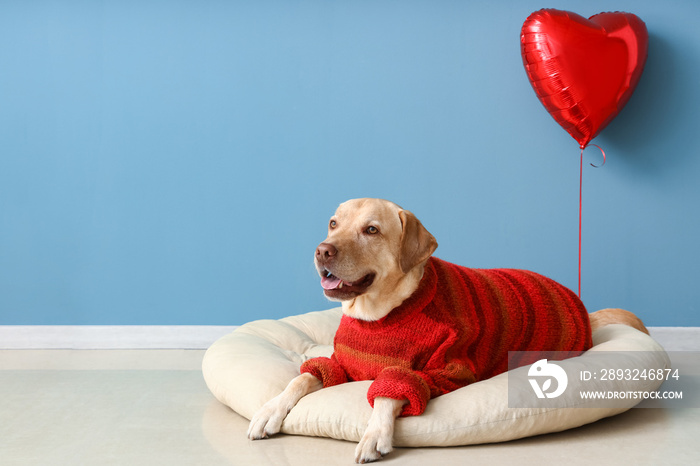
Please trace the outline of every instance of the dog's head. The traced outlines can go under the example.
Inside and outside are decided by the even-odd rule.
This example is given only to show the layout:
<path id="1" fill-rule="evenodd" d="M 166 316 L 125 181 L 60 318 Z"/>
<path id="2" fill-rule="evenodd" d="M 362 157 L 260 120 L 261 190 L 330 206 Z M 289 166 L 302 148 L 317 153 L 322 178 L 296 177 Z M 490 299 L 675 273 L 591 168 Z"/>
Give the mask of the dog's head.
<path id="1" fill-rule="evenodd" d="M 377 199 L 354 199 L 341 204 L 329 222 L 327 238 L 316 249 L 315 262 L 325 294 L 329 299 L 343 302 L 344 313 L 365 320 L 377 320 L 385 316 L 391 309 L 399 304 L 415 290 L 422 275 L 425 263 L 438 246 L 436 240 L 412 213 L 391 202 Z"/>

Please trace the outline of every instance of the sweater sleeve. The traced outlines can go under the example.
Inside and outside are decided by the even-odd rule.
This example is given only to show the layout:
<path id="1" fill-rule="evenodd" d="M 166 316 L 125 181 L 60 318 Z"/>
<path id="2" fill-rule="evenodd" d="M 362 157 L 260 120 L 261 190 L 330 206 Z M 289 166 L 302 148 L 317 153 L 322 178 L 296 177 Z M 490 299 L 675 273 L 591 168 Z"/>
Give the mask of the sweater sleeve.
<path id="1" fill-rule="evenodd" d="M 394 366 L 383 369 L 371 385 L 367 394 L 367 398 L 371 406 L 374 407 L 374 400 L 378 397 L 383 397 L 400 400 L 407 398 L 408 402 L 404 407 L 400 416 L 406 416 L 419 415 L 423 413 L 430 398 L 431 391 L 428 385 L 425 381 L 418 373 L 402 367 Z"/>
<path id="2" fill-rule="evenodd" d="M 403 408 L 401 416 L 411 416 L 423 414 L 430 399 L 457 389 L 472 383 L 476 380 L 472 370 L 463 361 L 453 360 L 441 367 L 433 369 L 427 368 L 422 371 L 413 371 L 409 369 L 397 366 L 385 368 L 371 385 L 367 395 L 369 403 L 373 407 L 375 397 L 385 397 L 395 399 L 407 399 L 408 403 Z"/>
<path id="3" fill-rule="evenodd" d="M 348 382 L 347 374 L 333 356 L 331 358 L 323 357 L 312 358 L 306 361 L 301 365 L 300 372 L 302 373 L 309 373 L 319 379 L 322 383 L 324 388 Z"/>

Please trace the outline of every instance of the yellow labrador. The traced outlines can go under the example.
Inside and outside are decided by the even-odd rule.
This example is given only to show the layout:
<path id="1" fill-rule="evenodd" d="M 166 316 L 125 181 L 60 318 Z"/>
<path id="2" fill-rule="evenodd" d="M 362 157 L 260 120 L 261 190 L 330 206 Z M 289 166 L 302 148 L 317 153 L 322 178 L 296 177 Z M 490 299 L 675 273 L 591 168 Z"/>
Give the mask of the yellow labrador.
<path id="1" fill-rule="evenodd" d="M 329 299 L 341 302 L 344 316 L 366 322 L 380 322 L 416 292 L 424 275 L 428 260 L 437 247 L 436 240 L 413 214 L 388 201 L 375 199 L 357 199 L 341 204 L 329 222 L 327 238 L 318 247 L 315 253 L 315 262 L 325 294 Z M 249 425 L 248 437 L 253 440 L 262 439 L 279 432 L 286 415 L 302 397 L 323 387 L 322 380 L 306 371 L 291 381 L 282 393 L 265 404 L 254 416 Z M 395 420 L 402 412 L 409 400 L 378 396 L 374 400 L 373 411 L 364 434 L 356 449 L 355 462 L 362 463 L 375 461 L 391 451 Z M 593 328 L 610 323 L 625 323 L 646 332 L 642 323 L 632 314 L 622 310 L 604 310 L 590 315 Z"/>

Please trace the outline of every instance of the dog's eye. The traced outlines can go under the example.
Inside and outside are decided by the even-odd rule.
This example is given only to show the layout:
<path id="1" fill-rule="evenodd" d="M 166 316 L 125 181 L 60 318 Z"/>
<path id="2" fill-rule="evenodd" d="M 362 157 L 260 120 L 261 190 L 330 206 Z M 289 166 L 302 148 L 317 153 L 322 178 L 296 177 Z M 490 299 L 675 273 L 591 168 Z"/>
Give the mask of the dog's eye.
<path id="1" fill-rule="evenodd" d="M 373 235 L 379 233 L 379 229 L 377 227 L 373 226 L 370 226 L 365 230 L 367 234 L 369 234 Z"/>
<path id="2" fill-rule="evenodd" d="M 337 224 L 338 223 L 334 220 L 331 220 L 329 224 L 329 228 L 333 229 L 336 228 Z"/>

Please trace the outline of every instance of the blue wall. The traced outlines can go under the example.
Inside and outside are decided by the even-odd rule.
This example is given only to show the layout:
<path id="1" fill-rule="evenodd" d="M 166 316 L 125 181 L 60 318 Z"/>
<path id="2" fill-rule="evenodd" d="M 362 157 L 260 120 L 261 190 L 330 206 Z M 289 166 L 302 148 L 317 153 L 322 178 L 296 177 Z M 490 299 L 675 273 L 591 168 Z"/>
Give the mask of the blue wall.
<path id="1" fill-rule="evenodd" d="M 583 299 L 590 310 L 612 306 L 632 309 L 650 325 L 700 325 L 700 240 L 700 158 L 698 152 L 700 93 L 700 1 L 554 1 L 344 1 L 0 0 L 0 324 L 236 324 L 333 307 L 322 296 L 311 258 L 336 205 L 350 197 L 386 197 L 415 212 L 439 240 L 438 257 L 474 267 L 517 267 L 535 270 L 577 288 L 578 144 L 556 124 L 538 101 L 523 71 L 519 46 L 519 30 L 528 14 L 545 6 L 587 15 L 622 9 L 643 18 L 651 35 L 647 67 L 629 105 L 595 141 L 608 153 L 608 163 L 601 169 L 585 168 Z M 590 149 L 587 161 L 599 163 L 599 155 Z"/>

